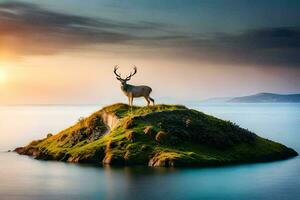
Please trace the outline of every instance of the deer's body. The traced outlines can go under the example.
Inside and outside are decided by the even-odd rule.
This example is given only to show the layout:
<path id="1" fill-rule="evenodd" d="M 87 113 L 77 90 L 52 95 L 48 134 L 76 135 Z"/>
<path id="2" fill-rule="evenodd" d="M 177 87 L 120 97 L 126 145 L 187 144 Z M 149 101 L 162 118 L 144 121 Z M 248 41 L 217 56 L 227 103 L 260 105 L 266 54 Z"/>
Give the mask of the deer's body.
<path id="1" fill-rule="evenodd" d="M 148 86 L 142 86 L 144 85 L 138 86 L 131 85 L 129 84 L 124 84 L 126 85 L 121 85 L 121 88 L 124 94 L 128 97 L 129 105 L 132 105 L 133 101 L 133 97 L 134 98 L 144 97 L 147 102 L 148 106 L 152 101 L 154 105 L 154 101 L 150 96 L 151 91 L 152 93 L 152 89 Z"/>
<path id="2" fill-rule="evenodd" d="M 120 74 L 117 73 L 117 67 L 115 67 L 114 72 L 117 77 L 116 77 L 121 83 L 121 88 L 124 94 L 128 97 L 129 105 L 132 106 L 133 104 L 133 99 L 135 98 L 144 97 L 147 102 L 148 107 L 149 106 L 151 101 L 152 102 L 154 106 L 154 99 L 150 97 L 150 93 L 152 92 L 152 88 L 148 86 L 140 85 L 142 86 L 136 86 L 128 84 L 127 83 L 133 75 L 137 72 L 136 68 L 134 68 L 134 72 L 132 73 L 124 79 L 122 79 Z"/>

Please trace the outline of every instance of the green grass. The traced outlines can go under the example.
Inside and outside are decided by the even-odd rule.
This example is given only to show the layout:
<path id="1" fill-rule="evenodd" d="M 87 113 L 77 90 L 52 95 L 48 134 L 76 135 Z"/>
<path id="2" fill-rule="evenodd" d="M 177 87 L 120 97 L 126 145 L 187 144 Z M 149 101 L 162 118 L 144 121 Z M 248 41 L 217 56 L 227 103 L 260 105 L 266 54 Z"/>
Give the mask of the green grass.
<path id="1" fill-rule="evenodd" d="M 160 105 L 145 107 L 129 106 L 125 104 L 115 104 L 106 107 L 94 113 L 89 117 L 82 119 L 74 125 L 52 136 L 48 135 L 46 138 L 32 142 L 28 145 L 17 151 L 22 154 L 32 155 L 38 159 L 55 160 L 60 160 L 73 162 L 105 163 L 114 165 L 138 165 L 165 166 L 200 166 L 221 165 L 237 163 L 256 162 L 260 162 L 283 159 L 298 155 L 295 151 L 275 142 L 261 138 L 255 134 L 236 125 L 228 121 L 221 120 L 198 111 L 189 109 L 184 106 L 178 105 Z M 102 136 L 98 135 L 105 133 L 107 128 L 101 117 L 103 113 L 109 114 L 118 117 L 119 121 L 116 127 L 107 134 Z"/>

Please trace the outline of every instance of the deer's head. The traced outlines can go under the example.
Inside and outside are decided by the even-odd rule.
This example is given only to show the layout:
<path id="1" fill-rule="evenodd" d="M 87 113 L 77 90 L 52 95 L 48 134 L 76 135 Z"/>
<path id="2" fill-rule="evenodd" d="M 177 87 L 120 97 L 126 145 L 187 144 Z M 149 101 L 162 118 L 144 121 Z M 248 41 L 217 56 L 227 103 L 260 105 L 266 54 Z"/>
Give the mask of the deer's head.
<path id="1" fill-rule="evenodd" d="M 126 76 L 126 78 L 124 79 L 122 78 L 120 73 L 117 72 L 118 68 L 117 64 L 114 68 L 114 74 L 116 75 L 116 79 L 120 81 L 122 85 L 126 85 L 127 81 L 129 81 L 133 75 L 134 76 L 137 72 L 137 67 L 134 66 L 134 71 L 129 74 L 131 75 Z"/>

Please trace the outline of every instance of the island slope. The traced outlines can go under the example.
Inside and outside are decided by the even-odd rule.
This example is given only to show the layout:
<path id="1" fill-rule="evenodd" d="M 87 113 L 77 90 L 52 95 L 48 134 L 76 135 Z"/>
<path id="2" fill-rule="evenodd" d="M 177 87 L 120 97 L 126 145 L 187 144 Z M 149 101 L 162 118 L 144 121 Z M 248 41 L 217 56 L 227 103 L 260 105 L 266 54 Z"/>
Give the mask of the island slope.
<path id="1" fill-rule="evenodd" d="M 294 150 L 283 145 L 260 137 L 255 134 L 228 121 L 221 120 L 198 111 L 186 108 L 185 106 L 175 105 L 159 105 L 147 107 L 130 107 L 125 104 L 116 104 L 106 107 L 96 112 L 89 117 L 80 120 L 74 125 L 54 135 L 49 135 L 44 139 L 33 141 L 28 145 L 24 147 L 20 147 L 14 150 L 20 154 L 33 156 L 37 159 L 50 160 L 55 160 L 84 163 L 94 163 L 116 165 L 130 165 L 169 166 L 213 166 L 239 163 L 264 162 L 284 159 L 299 155 Z"/>

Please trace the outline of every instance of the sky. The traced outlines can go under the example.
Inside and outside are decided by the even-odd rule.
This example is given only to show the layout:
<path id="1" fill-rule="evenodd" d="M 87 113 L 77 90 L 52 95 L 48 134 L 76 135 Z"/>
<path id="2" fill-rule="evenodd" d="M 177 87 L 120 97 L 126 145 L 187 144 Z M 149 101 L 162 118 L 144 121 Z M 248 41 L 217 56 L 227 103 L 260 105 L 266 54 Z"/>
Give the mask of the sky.
<path id="1" fill-rule="evenodd" d="M 8 1 L 0 0 L 0 104 L 89 104 L 123 102 L 127 101 L 120 89 L 120 84 L 113 74 L 113 67 L 118 64 L 123 75 L 129 74 L 133 66 L 137 66 L 138 71 L 129 83 L 136 85 L 150 85 L 154 91 L 152 95 L 160 103 L 169 100 L 175 101 L 198 100 L 214 97 L 240 96 L 263 92 L 286 93 L 300 93 L 300 2 L 296 0 L 275 0 L 271 1 L 255 0 L 226 1 L 216 0 L 92 0 L 85 1 L 77 0 L 30 0 Z"/>

